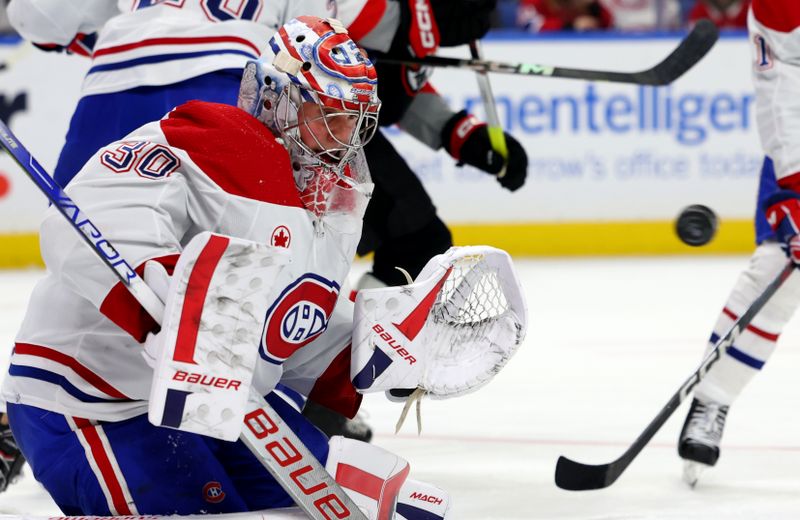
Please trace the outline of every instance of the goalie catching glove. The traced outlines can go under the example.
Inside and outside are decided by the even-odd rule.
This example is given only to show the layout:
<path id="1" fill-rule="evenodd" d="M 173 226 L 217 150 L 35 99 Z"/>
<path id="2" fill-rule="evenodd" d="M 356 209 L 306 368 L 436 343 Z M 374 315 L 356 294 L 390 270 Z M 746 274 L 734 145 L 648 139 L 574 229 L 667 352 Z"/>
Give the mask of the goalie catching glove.
<path id="1" fill-rule="evenodd" d="M 360 392 L 387 391 L 390 398 L 407 395 L 417 391 L 438 399 L 450 398 L 471 392 L 488 383 L 505 365 L 523 341 L 527 326 L 527 309 L 522 290 L 507 252 L 486 246 L 454 247 L 430 260 L 413 283 L 405 286 L 361 290 L 356 294 L 351 372 L 354 385 Z"/>

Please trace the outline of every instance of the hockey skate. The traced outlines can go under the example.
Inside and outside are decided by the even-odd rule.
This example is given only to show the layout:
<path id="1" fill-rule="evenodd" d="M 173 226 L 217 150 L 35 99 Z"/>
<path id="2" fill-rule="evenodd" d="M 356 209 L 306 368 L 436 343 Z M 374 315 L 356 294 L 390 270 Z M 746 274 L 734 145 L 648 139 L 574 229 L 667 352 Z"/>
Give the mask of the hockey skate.
<path id="1" fill-rule="evenodd" d="M 679 438 L 678 451 L 680 457 L 684 459 L 683 480 L 693 488 L 696 484 L 700 475 L 707 468 L 715 465 L 720 455 L 720 444 L 729 407 L 715 402 L 704 402 L 694 397 Z"/>

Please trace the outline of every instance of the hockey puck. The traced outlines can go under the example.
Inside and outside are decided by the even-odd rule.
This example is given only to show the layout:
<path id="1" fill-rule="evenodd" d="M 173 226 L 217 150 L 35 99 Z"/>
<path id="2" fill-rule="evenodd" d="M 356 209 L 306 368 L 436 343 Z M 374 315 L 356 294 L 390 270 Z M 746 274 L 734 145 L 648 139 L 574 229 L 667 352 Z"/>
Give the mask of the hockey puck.
<path id="1" fill-rule="evenodd" d="M 716 232 L 718 220 L 716 214 L 709 208 L 703 205 L 690 205 L 682 210 L 675 223 L 675 229 L 678 236 L 683 243 L 695 247 L 704 245 L 711 241 Z"/>

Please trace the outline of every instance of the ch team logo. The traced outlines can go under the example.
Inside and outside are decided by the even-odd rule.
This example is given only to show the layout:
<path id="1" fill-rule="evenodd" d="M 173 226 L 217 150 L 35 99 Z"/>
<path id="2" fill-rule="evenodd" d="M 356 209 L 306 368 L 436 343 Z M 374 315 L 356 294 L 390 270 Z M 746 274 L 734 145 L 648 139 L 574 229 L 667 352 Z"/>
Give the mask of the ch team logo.
<path id="1" fill-rule="evenodd" d="M 280 364 L 298 349 L 311 342 L 326 330 L 341 288 L 337 283 L 312 273 L 306 273 L 284 289 L 267 311 L 260 349 L 260 354 L 263 359 L 274 364 Z"/>
<path id="2" fill-rule="evenodd" d="M 203 497 L 206 502 L 217 504 L 223 501 L 226 495 L 222 488 L 220 483 L 216 481 L 210 481 L 204 485 L 203 490 Z"/>
<path id="3" fill-rule="evenodd" d="M 313 59 L 324 71 L 332 76 L 340 78 L 352 83 L 362 83 L 373 86 L 378 83 L 373 67 L 363 67 L 372 64 L 356 43 L 352 41 L 346 33 L 338 33 L 331 31 L 318 39 L 313 46 Z M 367 75 L 362 75 L 365 70 Z"/>

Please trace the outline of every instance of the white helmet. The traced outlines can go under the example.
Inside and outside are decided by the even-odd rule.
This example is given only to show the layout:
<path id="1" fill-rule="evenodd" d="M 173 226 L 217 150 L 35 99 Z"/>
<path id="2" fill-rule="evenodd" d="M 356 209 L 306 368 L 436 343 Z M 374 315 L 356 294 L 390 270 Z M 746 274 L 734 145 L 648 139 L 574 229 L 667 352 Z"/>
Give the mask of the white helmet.
<path id="1" fill-rule="evenodd" d="M 270 40 L 272 55 L 247 63 L 239 94 L 239 107 L 261 120 L 283 141 L 291 156 L 296 183 L 306 207 L 319 216 L 330 210 L 331 193 L 336 186 L 347 189 L 363 187 L 371 182 L 362 157 L 354 163 L 361 149 L 372 137 L 377 128 L 380 103 L 377 94 L 377 75 L 373 65 L 337 20 L 303 16 L 287 22 Z"/>

